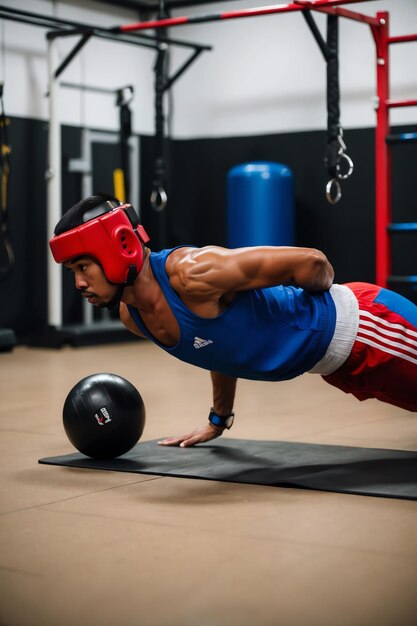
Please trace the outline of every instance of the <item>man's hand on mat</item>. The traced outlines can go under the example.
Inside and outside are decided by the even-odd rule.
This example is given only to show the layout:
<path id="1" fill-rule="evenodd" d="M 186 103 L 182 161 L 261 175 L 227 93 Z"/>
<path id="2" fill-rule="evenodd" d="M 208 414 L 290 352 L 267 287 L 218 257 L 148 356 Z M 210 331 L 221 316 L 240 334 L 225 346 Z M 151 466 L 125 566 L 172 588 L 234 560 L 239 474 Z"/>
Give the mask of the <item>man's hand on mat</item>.
<path id="1" fill-rule="evenodd" d="M 210 423 L 202 427 L 197 428 L 192 432 L 183 436 L 167 438 L 157 442 L 159 445 L 168 446 L 172 446 L 189 447 L 199 443 L 203 443 L 219 437 L 225 428 L 215 426 Z"/>

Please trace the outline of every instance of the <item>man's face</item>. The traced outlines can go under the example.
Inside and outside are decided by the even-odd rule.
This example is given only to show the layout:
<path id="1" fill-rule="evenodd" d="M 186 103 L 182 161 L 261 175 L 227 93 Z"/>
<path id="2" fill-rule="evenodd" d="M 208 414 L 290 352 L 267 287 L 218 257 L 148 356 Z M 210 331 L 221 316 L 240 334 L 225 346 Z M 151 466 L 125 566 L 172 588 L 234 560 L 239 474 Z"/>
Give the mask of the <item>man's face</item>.
<path id="1" fill-rule="evenodd" d="M 93 304 L 98 307 L 105 307 L 112 299 L 116 295 L 117 286 L 108 282 L 100 265 L 95 260 L 90 257 L 80 257 L 73 261 L 69 261 L 64 264 L 74 275 L 75 284 L 76 288 L 80 290 L 83 297 L 87 299 L 89 303 Z"/>

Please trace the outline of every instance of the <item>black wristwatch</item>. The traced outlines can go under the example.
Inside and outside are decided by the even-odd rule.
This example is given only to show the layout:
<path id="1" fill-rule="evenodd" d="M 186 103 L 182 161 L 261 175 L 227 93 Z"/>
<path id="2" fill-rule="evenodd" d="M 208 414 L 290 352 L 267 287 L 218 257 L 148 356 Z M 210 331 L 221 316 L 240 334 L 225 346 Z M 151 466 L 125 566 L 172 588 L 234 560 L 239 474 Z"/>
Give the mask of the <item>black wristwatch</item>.
<path id="1" fill-rule="evenodd" d="M 213 408 L 211 408 L 208 419 L 212 425 L 228 429 L 232 427 L 234 420 L 234 414 L 233 412 L 226 416 L 221 416 L 216 413 Z"/>

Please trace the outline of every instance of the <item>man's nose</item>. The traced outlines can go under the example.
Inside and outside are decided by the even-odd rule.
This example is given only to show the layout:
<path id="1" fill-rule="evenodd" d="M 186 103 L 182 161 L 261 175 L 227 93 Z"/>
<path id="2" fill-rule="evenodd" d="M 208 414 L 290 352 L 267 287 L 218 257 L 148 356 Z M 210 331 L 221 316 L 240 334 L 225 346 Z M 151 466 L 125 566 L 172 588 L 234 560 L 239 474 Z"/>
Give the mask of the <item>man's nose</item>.
<path id="1" fill-rule="evenodd" d="M 76 289 L 81 290 L 86 288 L 87 286 L 87 282 L 83 275 L 81 274 L 76 273 L 75 276 L 75 283 Z"/>

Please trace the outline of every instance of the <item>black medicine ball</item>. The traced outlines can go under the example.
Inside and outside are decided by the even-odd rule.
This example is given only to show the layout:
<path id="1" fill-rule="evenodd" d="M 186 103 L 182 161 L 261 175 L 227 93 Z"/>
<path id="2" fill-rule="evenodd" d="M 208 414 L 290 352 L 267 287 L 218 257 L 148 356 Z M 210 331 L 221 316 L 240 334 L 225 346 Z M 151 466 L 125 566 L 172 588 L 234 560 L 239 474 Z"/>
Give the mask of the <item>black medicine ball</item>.
<path id="1" fill-rule="evenodd" d="M 127 380 L 117 375 L 109 373 L 101 373 L 88 376 L 77 383 L 70 391 L 65 401 L 63 409 L 63 422 L 65 431 L 70 441 L 81 453 L 94 458 L 111 458 L 119 456 L 130 450 L 138 441 L 143 431 L 145 423 L 145 407 L 141 396 L 136 388 Z"/>

